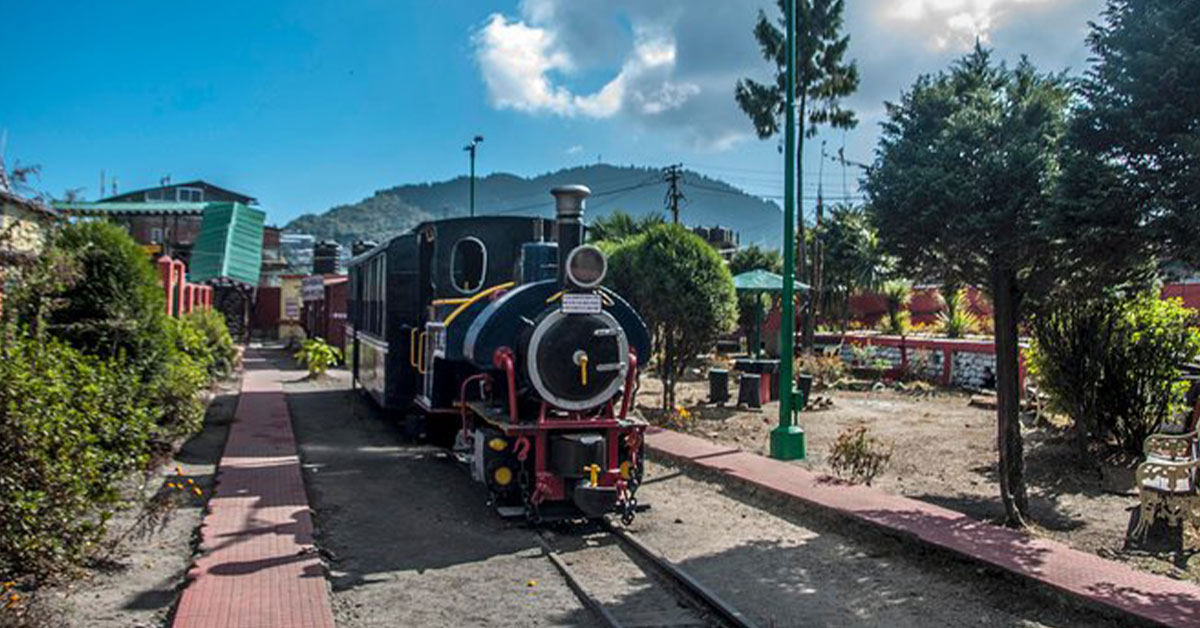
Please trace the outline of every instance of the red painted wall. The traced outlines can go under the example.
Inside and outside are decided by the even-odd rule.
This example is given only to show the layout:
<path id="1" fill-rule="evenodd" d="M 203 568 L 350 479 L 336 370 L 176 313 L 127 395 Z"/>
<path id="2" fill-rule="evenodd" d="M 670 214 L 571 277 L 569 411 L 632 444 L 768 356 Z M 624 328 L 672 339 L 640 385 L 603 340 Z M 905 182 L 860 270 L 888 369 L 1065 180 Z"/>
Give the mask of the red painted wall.
<path id="1" fill-rule="evenodd" d="M 1162 289 L 1161 294 L 1161 298 L 1182 298 L 1184 306 L 1200 311 L 1200 282 L 1195 283 L 1181 283 L 1165 284 Z"/>
<path id="2" fill-rule="evenodd" d="M 912 323 L 928 324 L 936 322 L 938 313 L 943 309 L 940 296 L 940 291 L 936 288 L 914 289 L 908 309 L 912 314 Z M 886 302 L 881 294 L 870 292 L 857 294 L 851 297 L 850 305 L 853 319 L 867 326 L 873 326 L 887 313 Z M 977 288 L 969 287 L 967 295 L 971 311 L 978 317 L 989 319 L 993 316 L 991 304 Z"/>
<path id="3" fill-rule="evenodd" d="M 252 324 L 253 328 L 257 330 L 275 328 L 279 323 L 282 309 L 281 304 L 281 289 L 277 287 L 258 287 Z"/>

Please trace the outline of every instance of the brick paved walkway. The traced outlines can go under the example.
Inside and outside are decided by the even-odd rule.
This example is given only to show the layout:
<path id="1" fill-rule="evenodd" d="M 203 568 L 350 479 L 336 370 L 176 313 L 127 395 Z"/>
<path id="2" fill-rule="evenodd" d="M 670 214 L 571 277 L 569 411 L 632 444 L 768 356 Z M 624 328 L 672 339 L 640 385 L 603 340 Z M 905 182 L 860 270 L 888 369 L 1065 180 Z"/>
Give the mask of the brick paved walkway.
<path id="1" fill-rule="evenodd" d="M 323 567 L 314 551 L 311 520 L 288 411 L 278 371 L 270 368 L 256 352 L 248 351 L 241 393 L 217 477 L 216 491 L 203 522 L 201 553 L 188 576 L 192 580 L 184 591 L 172 624 L 174 628 L 333 628 L 334 624 Z"/>
<path id="2" fill-rule="evenodd" d="M 648 435 L 647 446 L 652 452 L 680 464 L 718 472 L 740 482 L 896 533 L 1011 572 L 1064 592 L 1098 608 L 1124 613 L 1167 626 L 1200 626 L 1200 587 L 1136 570 L 1125 565 L 1070 548 L 1066 545 L 977 521 L 961 513 L 868 487 L 840 484 L 795 465 L 763 457 L 676 432 L 658 430 Z"/>

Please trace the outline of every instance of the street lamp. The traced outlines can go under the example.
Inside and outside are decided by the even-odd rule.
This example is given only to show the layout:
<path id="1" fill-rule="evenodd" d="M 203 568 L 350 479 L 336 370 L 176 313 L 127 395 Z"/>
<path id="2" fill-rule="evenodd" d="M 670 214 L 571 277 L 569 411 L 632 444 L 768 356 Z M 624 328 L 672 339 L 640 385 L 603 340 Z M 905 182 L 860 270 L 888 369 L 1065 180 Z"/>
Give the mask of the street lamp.
<path id="1" fill-rule="evenodd" d="M 485 139 L 480 135 L 475 135 L 469 144 L 465 146 L 463 150 L 468 152 L 470 157 L 470 216 L 474 218 L 475 212 L 475 161 L 477 146 Z"/>
<path id="2" fill-rule="evenodd" d="M 785 179 L 783 260 L 784 280 L 781 310 L 781 348 L 779 425 L 770 433 L 770 454 L 772 458 L 787 460 L 806 458 L 805 433 L 795 422 L 793 411 L 795 404 L 804 402 L 794 397 L 794 336 L 795 330 L 794 305 L 795 275 L 794 246 L 795 183 L 796 169 L 801 166 L 795 162 L 796 133 L 795 90 L 795 66 L 797 45 L 796 18 L 796 0 L 787 0 L 785 5 L 786 17 L 786 92 L 784 152 L 785 156 Z"/>

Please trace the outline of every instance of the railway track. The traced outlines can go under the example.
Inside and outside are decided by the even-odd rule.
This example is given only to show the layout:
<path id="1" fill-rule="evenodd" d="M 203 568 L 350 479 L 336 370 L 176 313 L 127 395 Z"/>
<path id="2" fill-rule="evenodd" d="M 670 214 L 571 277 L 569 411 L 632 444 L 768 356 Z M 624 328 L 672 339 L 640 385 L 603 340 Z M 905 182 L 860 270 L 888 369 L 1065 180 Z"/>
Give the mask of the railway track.
<path id="1" fill-rule="evenodd" d="M 585 606 L 608 628 L 663 627 L 724 627 L 751 628 L 757 626 L 747 616 L 726 602 L 662 555 L 625 530 L 605 519 L 598 529 L 580 534 L 556 535 L 545 531 L 539 532 L 539 541 L 547 555 Z"/>

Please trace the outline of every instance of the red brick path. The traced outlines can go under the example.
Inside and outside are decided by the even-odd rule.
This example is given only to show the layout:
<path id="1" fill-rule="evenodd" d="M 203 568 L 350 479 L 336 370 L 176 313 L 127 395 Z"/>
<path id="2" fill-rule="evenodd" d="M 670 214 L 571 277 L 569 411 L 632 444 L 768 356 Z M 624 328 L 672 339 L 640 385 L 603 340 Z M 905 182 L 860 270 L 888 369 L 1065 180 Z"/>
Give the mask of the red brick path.
<path id="1" fill-rule="evenodd" d="M 255 351 L 246 352 L 247 367 L 238 404 L 217 477 L 216 492 L 209 503 L 210 513 L 203 519 L 201 555 L 189 573 L 190 583 L 183 593 L 172 624 L 174 628 L 333 628 L 334 624 L 325 577 L 313 544 L 312 525 L 287 407 L 277 370 L 270 369 Z"/>
<path id="2" fill-rule="evenodd" d="M 977 521 L 961 513 L 868 487 L 839 484 L 792 464 L 749 453 L 676 432 L 658 430 L 648 435 L 647 446 L 653 452 L 674 462 L 717 472 L 784 497 L 821 508 L 1008 571 L 1064 592 L 1094 606 L 1169 626 L 1200 626 L 1200 587 L 1136 570 L 1125 565 L 1070 548 L 1066 545 Z"/>

